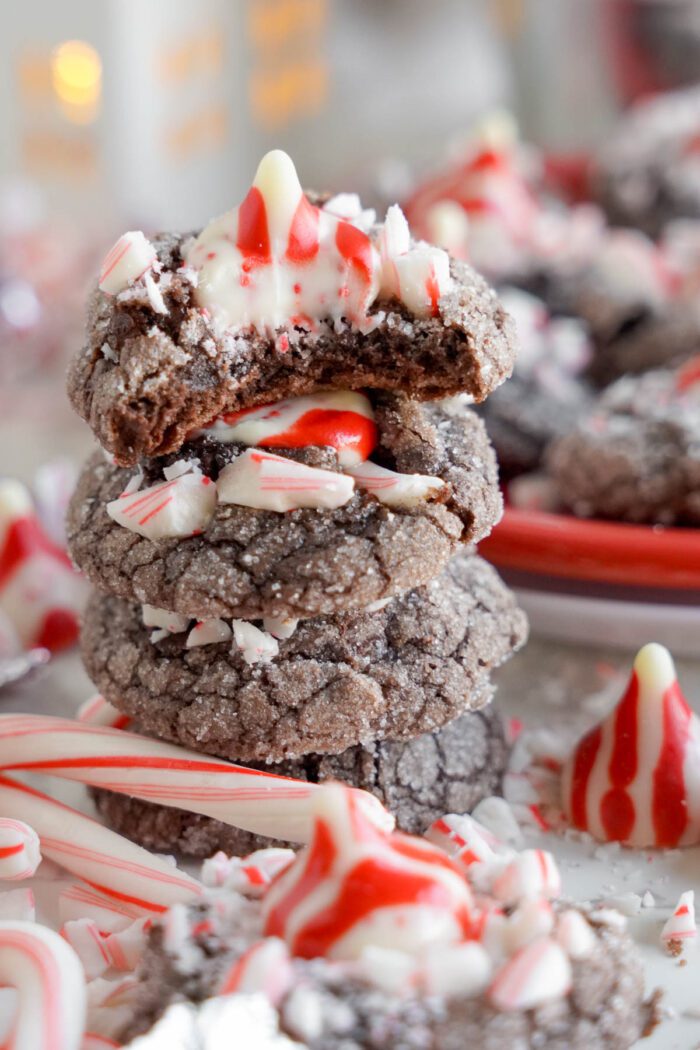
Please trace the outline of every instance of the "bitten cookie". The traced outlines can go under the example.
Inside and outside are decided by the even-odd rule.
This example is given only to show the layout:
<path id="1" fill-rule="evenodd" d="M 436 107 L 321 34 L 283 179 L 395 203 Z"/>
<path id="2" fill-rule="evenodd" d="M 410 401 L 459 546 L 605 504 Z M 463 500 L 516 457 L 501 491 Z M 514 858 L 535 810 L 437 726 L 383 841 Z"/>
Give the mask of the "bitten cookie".
<path id="1" fill-rule="evenodd" d="M 463 556 L 450 563 L 444 573 L 426 586 L 397 598 L 380 610 L 300 621 L 291 637 L 278 641 L 278 655 L 252 664 L 232 640 L 186 648 L 186 632 L 151 641 L 138 607 L 115 598 L 95 595 L 86 613 L 81 642 L 86 670 L 106 699 L 134 718 L 146 732 L 205 752 L 244 762 L 276 762 L 310 753 L 337 753 L 373 739 L 405 739 L 439 728 L 460 714 L 488 701 L 488 671 L 503 662 L 525 639 L 525 618 L 493 569 L 476 556 Z"/>
<path id="2" fill-rule="evenodd" d="M 554 478 L 561 501 L 576 514 L 583 517 L 601 517 L 637 522 L 696 525 L 700 522 L 700 372 L 696 358 L 677 371 L 660 370 L 618 380 L 601 395 L 590 415 L 582 419 L 571 433 L 553 444 L 547 455 L 548 469 Z"/>
<path id="3" fill-rule="evenodd" d="M 482 798 L 498 793 L 509 754 L 500 717 L 491 705 L 461 716 L 437 732 L 424 734 L 408 741 L 379 741 L 363 746 L 357 746 L 335 756 L 309 754 L 300 759 L 260 768 L 282 775 L 310 781 L 339 780 L 370 791 L 394 814 L 400 829 L 420 835 L 444 812 L 470 812 Z M 105 791 L 94 791 L 93 795 L 99 812 L 113 829 L 151 850 L 205 858 L 222 849 L 227 855 L 243 855 L 265 846 L 282 844 L 202 816 L 160 806 Z M 486 704 L 492 688 L 485 684 L 483 700 Z"/>
<path id="4" fill-rule="evenodd" d="M 284 513 L 218 500 L 199 536 L 153 539 L 114 521 L 107 512 L 107 504 L 121 495 L 134 473 L 108 463 L 98 452 L 83 471 L 69 509 L 67 525 L 70 554 L 94 585 L 117 595 L 202 619 L 221 616 L 253 618 L 260 615 L 312 617 L 365 606 L 422 584 L 434 576 L 463 543 L 476 541 L 488 533 L 502 513 L 495 458 L 482 423 L 471 411 L 452 418 L 438 408 L 409 401 L 399 395 L 374 394 L 373 401 L 379 442 L 374 458 L 402 474 L 419 474 L 435 487 L 404 503 L 388 503 L 385 489 L 362 488 L 360 479 L 341 506 L 304 507 Z M 185 444 L 177 456 L 196 460 L 209 481 L 219 482 L 222 469 L 242 456 L 245 447 L 234 442 L 221 445 L 214 432 Z M 332 448 L 278 449 L 285 457 L 338 473 L 319 476 L 353 484 Z M 169 459 L 146 462 L 144 485 L 163 480 L 163 469 L 172 463 Z M 143 499 L 138 491 L 133 502 Z"/>
<path id="5" fill-rule="evenodd" d="M 89 423 L 99 441 L 123 465 L 178 449 L 189 432 L 226 412 L 326 388 L 357 389 L 370 387 L 404 392 L 417 399 L 434 399 L 464 390 L 480 401 L 511 373 L 515 351 L 512 328 L 494 293 L 470 267 L 425 244 L 411 241 L 404 217 L 396 206 L 383 224 L 370 226 L 358 200 L 345 194 L 319 208 L 303 195 L 290 158 L 276 150 L 264 157 L 248 197 L 235 209 L 209 224 L 196 238 L 166 233 L 149 242 L 140 234 L 126 234 L 109 255 L 88 307 L 87 343 L 72 363 L 68 380 L 69 396 L 77 412 Z M 355 214 L 348 214 L 348 199 L 354 201 Z"/>

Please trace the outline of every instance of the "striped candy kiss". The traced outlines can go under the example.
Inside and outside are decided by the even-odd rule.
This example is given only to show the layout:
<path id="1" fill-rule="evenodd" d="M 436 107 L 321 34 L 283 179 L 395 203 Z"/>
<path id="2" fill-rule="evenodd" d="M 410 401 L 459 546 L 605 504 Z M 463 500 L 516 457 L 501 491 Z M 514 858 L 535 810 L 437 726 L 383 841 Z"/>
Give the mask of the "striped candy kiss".
<path id="1" fill-rule="evenodd" d="M 573 825 L 603 841 L 618 841 L 634 847 L 672 847 L 700 842 L 700 723 L 680 691 L 671 654 L 663 647 L 652 642 L 638 652 L 626 692 L 612 714 L 581 740 L 563 769 L 562 788 L 564 810 Z"/>

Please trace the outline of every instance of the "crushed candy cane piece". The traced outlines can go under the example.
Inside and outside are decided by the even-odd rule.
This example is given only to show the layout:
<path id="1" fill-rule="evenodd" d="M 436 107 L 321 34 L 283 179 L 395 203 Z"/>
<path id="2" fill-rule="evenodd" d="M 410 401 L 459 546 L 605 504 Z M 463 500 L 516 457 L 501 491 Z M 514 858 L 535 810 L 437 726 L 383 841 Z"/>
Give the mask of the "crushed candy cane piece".
<path id="1" fill-rule="evenodd" d="M 250 665 L 261 663 L 267 663 L 274 659 L 279 653 L 279 646 L 277 640 L 248 621 L 234 619 L 232 625 L 235 644 L 241 653 L 245 662 Z"/>
<path id="2" fill-rule="evenodd" d="M 33 891 L 28 888 L 19 888 L 11 890 L 0 892 L 0 921 L 13 920 L 32 922 L 36 921 L 36 905 Z"/>
<path id="3" fill-rule="evenodd" d="M 285 942 L 275 937 L 268 937 L 254 944 L 240 957 L 233 964 L 222 980 L 218 994 L 225 995 L 236 993 L 263 993 L 273 1005 L 278 1005 L 292 986 L 293 975 L 289 953 Z"/>
<path id="4" fill-rule="evenodd" d="M 189 617 L 146 604 L 142 606 L 142 619 L 144 626 L 162 629 L 168 633 L 180 633 L 186 630 L 191 622 Z"/>
<path id="5" fill-rule="evenodd" d="M 188 473 L 176 478 L 119 498 L 107 504 L 106 509 L 109 516 L 120 525 L 148 539 L 183 538 L 195 535 L 203 531 L 209 523 L 216 507 L 217 490 L 210 478 L 197 474 Z"/>
<path id="6" fill-rule="evenodd" d="M 42 859 L 41 854 L 39 837 L 32 827 L 22 821 L 7 817 L 0 817 L 0 879 L 13 881 L 25 879 L 34 875 Z"/>
<path id="7" fill-rule="evenodd" d="M 214 618 L 197 623 L 188 634 L 185 644 L 186 648 L 216 644 L 230 640 L 232 633 L 231 627 L 222 619 Z"/>
<path id="8" fill-rule="evenodd" d="M 517 854 L 495 881 L 492 890 L 495 897 L 506 903 L 513 903 L 531 897 L 542 897 L 552 899 L 561 893 L 561 879 L 554 858 L 550 852 L 540 849 L 527 849 Z"/>
<path id="9" fill-rule="evenodd" d="M 249 449 L 222 470 L 217 481 L 218 496 L 221 502 L 281 513 L 301 508 L 323 508 L 332 509 L 342 506 L 353 497 L 354 479 L 345 474 L 313 468 L 273 454 Z"/>
<path id="10" fill-rule="evenodd" d="M 142 277 L 153 267 L 157 260 L 155 249 L 141 231 L 129 231 L 121 236 L 109 251 L 102 264 L 98 281 L 100 289 L 108 295 L 117 295 Z"/>
<path id="11" fill-rule="evenodd" d="M 350 466 L 345 469 L 354 478 L 357 486 L 375 496 L 383 503 L 389 506 L 411 507 L 416 506 L 428 499 L 436 497 L 447 485 L 441 478 L 417 474 L 402 474 L 368 461 L 358 466 Z"/>
<path id="12" fill-rule="evenodd" d="M 263 624 L 264 630 L 280 641 L 292 637 L 295 632 L 299 622 L 299 618 L 287 617 L 268 617 L 263 618 Z"/>
<path id="13" fill-rule="evenodd" d="M 568 958 L 558 943 L 549 937 L 542 937 L 527 945 L 509 959 L 499 971 L 489 989 L 489 999 L 496 1008 L 505 1012 L 529 1010 L 568 994 L 572 980 L 571 966 Z"/>
<path id="14" fill-rule="evenodd" d="M 556 939 L 568 956 L 574 960 L 586 958 L 593 952 L 596 944 L 596 937 L 590 925 L 581 912 L 572 909 L 564 911 L 558 916 L 556 928 Z"/>
<path id="15" fill-rule="evenodd" d="M 675 908 L 673 913 L 665 923 L 661 932 L 661 942 L 670 954 L 678 954 L 683 944 L 696 939 L 698 934 L 695 918 L 694 891 L 690 890 L 682 893 Z"/>

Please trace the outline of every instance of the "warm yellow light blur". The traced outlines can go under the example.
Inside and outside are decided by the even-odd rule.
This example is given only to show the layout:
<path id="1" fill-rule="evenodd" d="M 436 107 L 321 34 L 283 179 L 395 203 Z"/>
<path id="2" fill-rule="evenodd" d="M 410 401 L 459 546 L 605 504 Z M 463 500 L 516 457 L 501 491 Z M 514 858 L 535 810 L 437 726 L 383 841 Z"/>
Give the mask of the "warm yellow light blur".
<path id="1" fill-rule="evenodd" d="M 94 119 L 98 110 L 101 92 L 102 68 L 100 57 L 96 50 L 88 43 L 76 40 L 62 42 L 52 53 L 51 68 L 53 89 L 62 111 L 67 118 L 76 123 L 88 123 Z"/>

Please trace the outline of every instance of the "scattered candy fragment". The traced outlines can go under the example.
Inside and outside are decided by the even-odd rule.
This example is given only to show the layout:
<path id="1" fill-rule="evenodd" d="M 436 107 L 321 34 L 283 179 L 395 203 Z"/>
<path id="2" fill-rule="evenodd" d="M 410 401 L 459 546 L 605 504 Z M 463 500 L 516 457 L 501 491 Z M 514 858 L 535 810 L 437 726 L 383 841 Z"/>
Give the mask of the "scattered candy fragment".
<path id="1" fill-rule="evenodd" d="M 416 474 L 401 474 L 369 461 L 345 469 L 355 480 L 356 485 L 374 495 L 382 502 L 390 506 L 412 507 L 434 497 L 445 488 L 445 482 L 440 478 Z"/>
<path id="2" fill-rule="evenodd" d="M 228 624 L 221 619 L 213 618 L 197 623 L 188 634 L 185 644 L 186 648 L 191 648 L 224 642 L 231 638 L 232 632 Z"/>
<path id="3" fill-rule="evenodd" d="M 353 478 L 345 474 L 313 468 L 273 454 L 249 449 L 222 470 L 217 481 L 218 497 L 222 503 L 228 503 L 281 513 L 300 508 L 326 508 L 331 509 L 344 505 L 352 498 L 354 487 Z"/>
<path id="4" fill-rule="evenodd" d="M 33 875 L 41 862 L 41 855 L 39 838 L 34 829 L 22 821 L 2 816 L 0 820 L 0 879 L 14 881 L 28 878 Z"/>
<path id="5" fill-rule="evenodd" d="M 154 248 L 141 231 L 129 231 L 121 236 L 109 251 L 102 264 L 98 282 L 101 290 L 109 295 L 115 295 L 124 290 L 146 274 L 155 264 L 157 257 Z"/>
<path id="6" fill-rule="evenodd" d="M 694 891 L 690 890 L 682 893 L 673 913 L 665 923 L 661 932 L 661 940 L 664 947 L 670 955 L 679 955 L 688 942 L 694 942 L 698 934 L 695 918 Z"/>
<path id="7" fill-rule="evenodd" d="M 505 963 L 496 976 L 489 989 L 489 998 L 495 1007 L 506 1012 L 532 1009 L 544 1003 L 565 996 L 570 991 L 572 976 L 569 960 L 560 945 L 550 937 L 542 937 L 524 947 Z"/>
<path id="8" fill-rule="evenodd" d="M 617 841 L 636 847 L 672 847 L 700 842 L 700 722 L 681 693 L 670 652 L 660 645 L 651 642 L 638 652 L 626 692 L 611 714 L 580 741 L 563 769 L 562 794 L 565 811 L 572 824 L 602 841 Z"/>
<path id="9" fill-rule="evenodd" d="M 215 510 L 217 498 L 216 488 L 211 479 L 200 474 L 187 473 L 171 480 L 130 494 L 123 495 L 107 504 L 106 509 L 109 516 L 120 525 L 148 539 L 183 538 L 198 534 L 206 528 Z"/>

